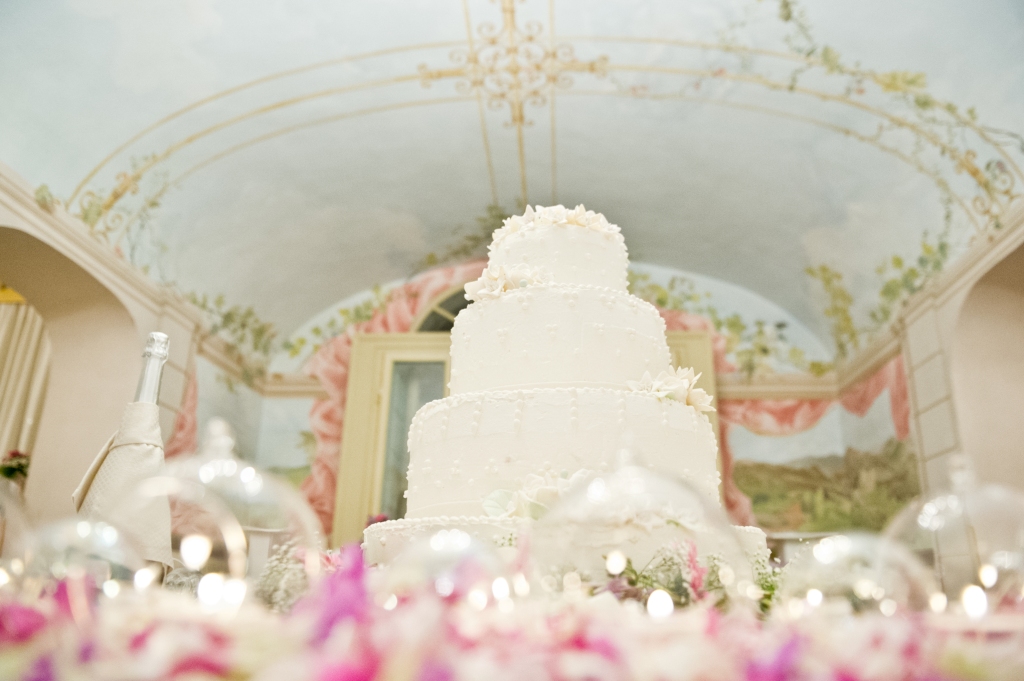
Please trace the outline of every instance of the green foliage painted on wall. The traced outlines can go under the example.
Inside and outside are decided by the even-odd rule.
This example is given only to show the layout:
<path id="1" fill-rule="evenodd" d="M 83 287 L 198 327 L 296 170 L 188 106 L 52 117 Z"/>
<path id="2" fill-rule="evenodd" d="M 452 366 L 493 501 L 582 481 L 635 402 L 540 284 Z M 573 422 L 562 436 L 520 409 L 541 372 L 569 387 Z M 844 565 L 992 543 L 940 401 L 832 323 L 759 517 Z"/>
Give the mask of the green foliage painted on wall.
<path id="1" fill-rule="evenodd" d="M 499 204 L 491 204 L 486 207 L 485 213 L 475 219 L 476 225 L 468 230 L 462 226 L 456 227 L 453 235 L 457 240 L 439 253 L 430 251 L 417 265 L 416 272 L 422 271 L 439 265 L 468 260 L 477 257 L 481 257 L 486 254 L 486 250 L 492 239 L 492 235 L 495 230 L 502 227 L 503 221 L 512 215 Z"/>
<path id="2" fill-rule="evenodd" d="M 266 376 L 266 371 L 271 355 L 276 347 L 277 331 L 274 324 L 261 320 L 252 306 L 229 305 L 222 294 L 212 298 L 204 294 L 191 293 L 188 297 L 191 302 L 204 312 L 208 326 L 206 331 L 210 336 L 219 335 L 225 342 L 228 350 L 239 366 L 241 382 L 250 387 Z M 227 376 L 220 377 L 229 388 L 234 388 L 234 382 Z"/>
<path id="3" fill-rule="evenodd" d="M 855 323 L 853 311 L 854 297 L 845 284 L 843 275 L 828 265 L 809 267 L 805 270 L 807 275 L 819 282 L 828 300 L 822 312 L 830 324 L 830 330 L 835 347 L 837 361 L 847 358 L 874 334 L 891 322 L 899 308 L 914 294 L 921 290 L 929 281 L 942 272 L 950 257 L 949 230 L 949 210 L 947 204 L 946 227 L 933 239 L 927 232 L 922 236 L 919 253 L 915 257 L 889 256 L 874 270 L 880 281 L 877 302 L 867 313 L 868 322 L 862 325 Z"/>
<path id="4" fill-rule="evenodd" d="M 380 285 L 375 285 L 371 290 L 371 296 L 360 303 L 349 307 L 338 308 L 333 315 L 325 321 L 309 329 L 308 334 L 297 334 L 283 343 L 282 348 L 293 358 L 302 355 L 311 356 L 327 341 L 343 333 L 350 325 L 368 321 L 379 311 L 385 308 L 389 301 L 391 292 Z"/>
<path id="5" fill-rule="evenodd" d="M 808 267 L 805 271 L 808 276 L 820 282 L 828 301 L 823 313 L 830 325 L 830 329 L 835 346 L 837 359 L 845 358 L 850 355 L 851 351 L 860 348 L 859 333 L 854 323 L 851 311 L 854 299 L 843 282 L 843 274 L 826 265 L 819 265 L 815 267 Z"/>
<path id="6" fill-rule="evenodd" d="M 649 274 L 629 270 L 629 289 L 631 293 L 662 309 L 682 311 L 703 317 L 710 321 L 716 331 L 726 339 L 726 352 L 735 361 L 738 371 L 748 378 L 775 373 L 778 367 L 785 366 L 818 374 L 826 373 L 832 365 L 819 362 L 808 362 L 802 349 L 790 344 L 785 333 L 787 325 L 781 321 L 772 323 L 764 320 L 744 320 L 739 313 L 724 315 L 712 304 L 710 292 L 700 292 L 692 280 L 680 276 L 672 277 L 665 286 L 654 281 Z"/>
<path id="7" fill-rule="evenodd" d="M 735 462 L 734 479 L 737 485 L 753 501 L 753 509 L 759 525 L 767 530 L 821 532 L 855 529 L 878 531 L 920 491 L 916 457 L 906 444 L 891 438 L 877 454 L 849 448 L 843 456 L 812 457 L 782 465 L 739 460 Z"/>

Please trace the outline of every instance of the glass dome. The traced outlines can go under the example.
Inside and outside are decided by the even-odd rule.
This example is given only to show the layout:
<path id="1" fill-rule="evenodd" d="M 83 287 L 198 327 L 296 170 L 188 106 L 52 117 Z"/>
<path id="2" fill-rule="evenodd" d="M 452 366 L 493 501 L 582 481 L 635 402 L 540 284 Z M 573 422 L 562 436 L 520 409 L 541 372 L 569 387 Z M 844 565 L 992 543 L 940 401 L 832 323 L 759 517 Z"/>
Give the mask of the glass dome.
<path id="1" fill-rule="evenodd" d="M 24 571 L 24 561 L 30 529 L 21 504 L 19 493 L 14 484 L 2 484 L 10 481 L 0 480 L 0 594 L 18 590 Z"/>
<path id="2" fill-rule="evenodd" d="M 916 501 L 896 516 L 885 530 L 885 536 L 904 545 L 932 570 L 942 589 L 932 604 L 933 611 L 977 619 L 998 614 L 1024 615 L 1024 493 L 999 485 L 974 485 L 969 470 L 954 471 L 954 490 Z"/>
<path id="3" fill-rule="evenodd" d="M 230 429 L 224 421 L 214 420 L 209 423 L 204 446 L 197 455 L 167 464 L 161 475 L 144 481 L 113 511 L 111 522 L 166 498 L 171 512 L 171 548 L 174 565 L 163 581 L 164 588 L 192 593 L 208 607 L 236 607 L 248 599 L 257 601 L 276 611 L 287 611 L 321 573 L 319 522 L 303 497 L 290 485 L 234 456 L 234 440 Z"/>
<path id="4" fill-rule="evenodd" d="M 512 611 L 516 599 L 529 596 L 531 588 L 525 573 L 505 563 L 494 548 L 477 541 L 461 529 L 447 529 L 415 542 L 403 550 L 380 575 L 374 589 L 382 606 L 389 610 L 404 600 L 423 593 L 432 593 L 449 602 L 463 603 L 476 610 L 495 608 L 503 612 Z"/>
<path id="5" fill-rule="evenodd" d="M 901 545 L 878 536 L 865 533 L 848 533 L 823 538 L 803 548 L 785 568 L 775 602 L 775 614 L 784 619 L 824 616 L 843 617 L 851 614 L 878 613 L 886 616 L 927 610 L 938 587 L 927 567 Z"/>
<path id="6" fill-rule="evenodd" d="M 65 599 L 70 612 L 77 622 L 84 624 L 91 620 L 94 606 L 98 600 L 122 598 L 134 592 L 147 590 L 158 579 L 158 572 L 146 564 L 130 539 L 110 524 L 77 519 L 68 519 L 43 527 L 26 538 L 20 586 L 22 595 L 29 598 L 50 597 Z"/>
<path id="7" fill-rule="evenodd" d="M 608 591 L 620 599 L 632 599 L 644 603 L 652 616 L 664 616 L 679 608 L 700 602 L 724 605 L 740 603 L 755 609 L 766 594 L 724 513 L 713 502 L 687 483 L 629 463 L 608 474 L 593 475 L 566 493 L 566 495 L 534 525 L 530 538 L 537 581 L 544 591 L 570 599 Z"/>

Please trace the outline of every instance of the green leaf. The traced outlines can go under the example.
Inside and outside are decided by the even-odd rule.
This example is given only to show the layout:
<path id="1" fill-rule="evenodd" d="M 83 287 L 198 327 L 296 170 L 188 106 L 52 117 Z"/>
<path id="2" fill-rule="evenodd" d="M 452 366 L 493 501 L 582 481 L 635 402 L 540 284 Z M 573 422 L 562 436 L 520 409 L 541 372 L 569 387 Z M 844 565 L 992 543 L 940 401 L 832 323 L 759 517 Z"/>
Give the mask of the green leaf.
<path id="1" fill-rule="evenodd" d="M 896 300 L 899 296 L 902 290 L 902 282 L 898 279 L 891 279 L 886 281 L 881 290 L 880 295 L 883 299 L 889 301 Z"/>
<path id="2" fill-rule="evenodd" d="M 501 517 L 508 514 L 508 508 L 514 497 L 514 493 L 509 490 L 503 490 L 499 489 L 488 495 L 483 501 L 483 508 L 485 513 L 491 517 Z"/>
<path id="3" fill-rule="evenodd" d="M 936 105 L 936 101 L 930 95 L 923 93 L 915 96 L 913 101 L 916 107 L 922 110 L 928 110 L 932 108 Z"/>
<path id="4" fill-rule="evenodd" d="M 840 56 L 838 52 L 829 46 L 823 46 L 821 53 L 821 60 L 825 68 L 827 73 L 836 73 L 842 71 L 842 66 L 840 62 Z"/>

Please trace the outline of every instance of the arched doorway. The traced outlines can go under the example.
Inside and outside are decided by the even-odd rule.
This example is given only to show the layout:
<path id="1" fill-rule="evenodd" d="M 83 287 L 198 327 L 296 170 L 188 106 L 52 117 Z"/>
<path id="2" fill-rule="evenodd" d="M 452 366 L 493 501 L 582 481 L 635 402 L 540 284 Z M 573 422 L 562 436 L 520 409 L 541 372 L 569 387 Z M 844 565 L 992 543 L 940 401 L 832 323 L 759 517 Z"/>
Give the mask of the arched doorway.
<path id="1" fill-rule="evenodd" d="M 70 496 L 95 454 L 117 427 L 125 404 L 131 400 L 140 367 L 139 334 L 125 306 L 105 287 L 80 266 L 44 242 L 18 229 L 0 226 L 0 279 L 22 295 L 38 312 L 46 326 L 51 346 L 50 371 L 24 497 L 31 520 L 42 523 L 74 514 Z"/>
<path id="2" fill-rule="evenodd" d="M 467 307 L 470 302 L 465 296 L 464 285 L 459 285 L 452 288 L 438 296 L 432 304 L 412 324 L 413 329 L 420 332 L 450 332 L 454 325 L 455 318 L 461 310 Z"/>
<path id="3" fill-rule="evenodd" d="M 1012 485 L 1024 489 L 1024 246 L 1020 246 L 983 276 L 971 289 L 963 304 L 955 326 L 951 367 L 956 408 L 963 450 L 973 461 L 980 480 Z"/>

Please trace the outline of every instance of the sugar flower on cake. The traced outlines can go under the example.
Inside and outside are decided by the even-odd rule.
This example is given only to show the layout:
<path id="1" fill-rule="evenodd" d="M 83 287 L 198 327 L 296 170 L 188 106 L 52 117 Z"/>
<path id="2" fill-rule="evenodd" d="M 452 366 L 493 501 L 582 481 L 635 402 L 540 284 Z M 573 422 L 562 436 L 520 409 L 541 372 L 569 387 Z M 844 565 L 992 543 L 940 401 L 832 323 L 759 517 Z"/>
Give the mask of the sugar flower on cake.
<path id="1" fill-rule="evenodd" d="M 561 205 L 543 207 L 538 205 L 534 207 L 527 206 L 522 216 L 513 216 L 506 219 L 502 227 L 494 231 L 491 249 L 507 236 L 522 231 L 527 231 L 552 226 L 576 226 L 601 232 L 611 235 L 618 235 L 621 231 L 619 227 L 608 222 L 603 214 L 588 210 L 581 204 L 570 210 Z"/>
<path id="2" fill-rule="evenodd" d="M 473 301 L 499 297 L 504 292 L 525 287 L 550 282 L 550 275 L 544 270 L 524 265 L 515 265 L 507 267 L 500 265 L 488 265 L 478 280 L 465 284 L 466 298 Z"/>
<path id="3" fill-rule="evenodd" d="M 542 475 L 530 474 L 525 477 L 523 485 L 518 491 L 497 490 L 486 497 L 483 503 L 485 511 L 491 517 L 517 517 L 538 519 L 560 500 L 563 495 L 592 473 L 588 470 L 582 469 L 571 475 L 547 470 Z"/>
<path id="4" fill-rule="evenodd" d="M 536 207 L 533 221 L 536 227 L 549 226 L 566 226 L 573 225 L 600 231 L 618 232 L 619 228 L 609 223 L 603 214 L 587 210 L 583 205 L 579 205 L 572 209 L 568 209 L 560 205 L 546 208 Z"/>
<path id="5" fill-rule="evenodd" d="M 701 374 L 695 374 L 692 368 L 679 368 L 661 372 L 656 378 L 652 378 L 649 372 L 645 372 L 641 380 L 629 382 L 627 387 L 636 392 L 650 392 L 661 398 L 668 398 L 683 402 L 699 411 L 716 411 L 711 404 L 712 398 L 702 389 L 694 387 Z"/>

